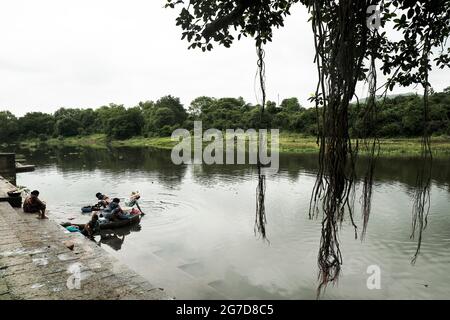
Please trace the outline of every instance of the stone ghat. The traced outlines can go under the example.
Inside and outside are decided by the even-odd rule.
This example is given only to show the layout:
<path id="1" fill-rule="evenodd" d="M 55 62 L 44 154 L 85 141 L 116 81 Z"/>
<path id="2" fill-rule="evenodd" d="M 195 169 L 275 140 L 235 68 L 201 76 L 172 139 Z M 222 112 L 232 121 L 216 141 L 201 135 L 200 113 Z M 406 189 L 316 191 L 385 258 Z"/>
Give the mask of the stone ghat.
<path id="1" fill-rule="evenodd" d="M 6 202 L 0 202 L 0 300 L 21 299 L 108 300 L 115 299 L 152 300 L 171 299 L 163 289 L 154 287 L 145 279 L 124 265 L 105 251 L 94 242 L 87 239 L 79 233 L 70 233 L 50 219 L 44 220 L 37 219 L 35 214 L 24 214 L 21 209 L 14 209 Z"/>

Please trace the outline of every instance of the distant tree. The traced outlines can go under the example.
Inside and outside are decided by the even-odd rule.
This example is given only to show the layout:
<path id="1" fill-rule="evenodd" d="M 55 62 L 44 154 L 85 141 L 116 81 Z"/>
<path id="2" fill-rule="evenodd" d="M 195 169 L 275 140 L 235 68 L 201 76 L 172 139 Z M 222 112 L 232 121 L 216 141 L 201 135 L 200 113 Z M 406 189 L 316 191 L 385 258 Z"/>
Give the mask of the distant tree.
<path id="1" fill-rule="evenodd" d="M 116 118 L 122 115 L 126 110 L 124 106 L 111 103 L 107 106 L 103 106 L 95 110 L 95 119 L 94 126 L 96 129 L 95 131 L 99 133 L 104 133 L 109 134 L 109 123 L 112 118 Z"/>
<path id="2" fill-rule="evenodd" d="M 419 136 L 423 131 L 423 123 L 422 110 L 421 99 L 415 96 L 410 98 L 406 101 L 402 101 L 399 105 L 399 109 L 403 111 L 402 114 L 402 130 L 405 136 Z"/>
<path id="3" fill-rule="evenodd" d="M 0 114 L 0 144 L 6 142 L 17 139 L 18 129 L 18 121 L 16 117 L 9 111 L 1 111 Z"/>
<path id="4" fill-rule="evenodd" d="M 201 97 L 193 101 L 193 105 L 202 112 L 195 118 L 201 119 L 204 127 L 222 129 L 245 127 L 246 125 L 244 114 L 252 108 L 247 105 L 242 97 L 237 98 L 223 98 L 217 99 L 205 97 Z"/>
<path id="5" fill-rule="evenodd" d="M 163 107 L 156 109 L 153 115 L 152 122 L 151 122 L 153 130 L 157 132 L 158 132 L 159 129 L 165 126 L 171 126 L 177 123 L 175 114 L 172 109 L 171 109 L 167 107 Z"/>
<path id="6" fill-rule="evenodd" d="M 170 109 L 173 113 L 174 117 L 174 124 L 180 124 L 180 125 L 185 121 L 187 117 L 187 113 L 180 101 L 180 99 L 169 95 L 161 98 L 155 103 L 155 108 L 157 109 L 166 108 Z"/>
<path id="7" fill-rule="evenodd" d="M 90 108 L 82 110 L 80 119 L 78 119 L 80 122 L 82 131 L 79 133 L 88 134 L 93 133 L 97 131 L 97 129 L 95 125 L 96 119 L 96 115 L 94 110 Z"/>
<path id="8" fill-rule="evenodd" d="M 188 109 L 188 112 L 190 116 L 197 117 L 211 109 L 212 105 L 215 103 L 216 99 L 210 97 L 202 96 L 193 100 L 190 105 Z"/>
<path id="9" fill-rule="evenodd" d="M 141 135 L 144 124 L 144 120 L 141 109 L 139 107 L 135 107 L 118 113 L 114 116 L 108 119 L 107 128 L 107 133 L 109 137 L 117 139 L 127 139 L 136 136 Z"/>
<path id="10" fill-rule="evenodd" d="M 266 111 L 271 114 L 275 114 L 282 110 L 281 109 L 277 107 L 276 103 L 272 101 L 268 101 L 266 104 Z"/>
<path id="11" fill-rule="evenodd" d="M 284 99 L 280 105 L 282 110 L 290 113 L 297 112 L 301 110 L 301 106 L 297 98 L 295 97 L 291 97 L 293 98 Z"/>
<path id="12" fill-rule="evenodd" d="M 152 101 L 146 101 L 144 102 L 139 102 L 139 105 L 138 105 L 142 110 L 144 113 L 152 109 L 153 108 L 154 108 L 155 103 Z"/>
<path id="13" fill-rule="evenodd" d="M 56 121 L 55 130 L 56 134 L 65 137 L 76 136 L 80 134 L 81 128 L 81 122 L 76 119 L 71 117 L 66 116 Z"/>
<path id="14" fill-rule="evenodd" d="M 144 119 L 145 123 L 144 128 L 144 132 L 148 135 L 164 135 L 162 136 L 170 135 L 172 130 L 167 128 L 172 128 L 181 127 L 188 117 L 187 113 L 179 99 L 169 95 L 161 98 L 155 103 L 147 103 L 146 105 L 142 104 L 141 107 L 143 111 Z"/>
<path id="15" fill-rule="evenodd" d="M 79 125 L 77 129 L 78 133 L 76 134 L 89 134 L 98 131 L 98 129 L 96 126 L 96 114 L 94 110 L 90 108 L 89 109 L 69 108 L 59 108 L 54 114 L 55 120 L 57 124 L 59 120 L 70 118 L 78 123 Z"/>
<path id="16" fill-rule="evenodd" d="M 274 126 L 272 125 L 273 119 L 272 115 L 268 113 L 261 114 L 259 110 L 260 110 L 260 106 L 257 105 L 252 108 L 247 112 L 245 114 L 245 125 L 242 127 L 245 129 L 252 128 L 256 129 L 271 128 L 269 127 L 278 128 L 278 129 L 282 126 Z"/>
<path id="17" fill-rule="evenodd" d="M 60 108 L 54 113 L 54 117 L 56 121 L 57 121 L 64 118 L 76 118 L 76 119 L 80 118 L 81 109 L 69 108 Z"/>
<path id="18" fill-rule="evenodd" d="M 50 136 L 54 132 L 55 120 L 52 115 L 40 112 L 32 112 L 26 114 L 18 120 L 19 129 L 20 135 L 31 138 L 36 138 L 36 135 L 43 134 Z"/>

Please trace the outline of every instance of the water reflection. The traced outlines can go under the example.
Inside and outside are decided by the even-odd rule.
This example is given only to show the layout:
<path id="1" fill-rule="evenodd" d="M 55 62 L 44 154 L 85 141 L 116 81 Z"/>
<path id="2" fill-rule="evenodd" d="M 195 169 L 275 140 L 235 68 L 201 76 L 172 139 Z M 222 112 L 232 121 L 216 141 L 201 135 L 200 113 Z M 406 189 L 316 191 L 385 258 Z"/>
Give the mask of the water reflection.
<path id="1" fill-rule="evenodd" d="M 70 148 L 60 148 L 43 145 L 37 150 L 22 149 L 9 147 L 8 151 L 13 151 L 25 156 L 29 162 L 42 167 L 54 165 L 63 172 L 86 172 L 98 170 L 112 174 L 117 173 L 130 172 L 138 174 L 143 172 L 150 173 L 156 178 L 158 183 L 162 183 L 168 186 L 177 186 L 185 177 L 188 165 L 182 165 L 176 166 L 171 163 L 170 150 L 165 150 L 149 148 L 119 148 L 101 149 L 76 147 Z M 415 185 L 417 169 L 421 160 L 417 157 L 409 157 L 385 158 L 381 157 L 377 163 L 375 178 L 380 183 L 399 182 L 409 188 Z M 196 182 L 212 185 L 217 182 L 228 178 L 232 180 L 239 175 L 244 177 L 254 174 L 254 167 L 247 165 L 192 165 L 192 174 Z M 318 168 L 317 155 L 313 154 L 280 154 L 280 174 L 292 181 L 296 181 L 301 173 L 315 174 Z M 440 187 L 444 187 L 450 190 L 450 167 L 448 158 L 436 158 L 433 163 L 432 179 L 434 184 Z M 361 175 L 367 162 L 366 157 L 360 157 L 356 168 Z"/>
<path id="2" fill-rule="evenodd" d="M 317 253 L 321 232 L 320 220 L 307 219 L 310 196 L 317 168 L 317 155 L 280 154 L 280 171 L 278 175 L 268 177 L 266 207 L 268 218 L 267 230 L 271 246 L 259 241 L 253 232 L 255 205 L 256 172 L 252 166 L 240 165 L 193 165 L 173 166 L 170 160 L 170 151 L 126 148 L 103 150 L 80 148 L 47 148 L 34 151 L 16 150 L 37 166 L 36 172 L 18 175 L 18 183 L 41 191 L 42 197 L 47 200 L 51 216 L 58 220 L 79 219 L 85 222 L 87 218 L 79 213 L 81 206 L 93 203 L 95 192 L 102 191 L 111 196 L 127 197 L 132 190 L 140 190 L 142 197 L 141 207 L 148 214 L 141 219 L 140 230 L 128 229 L 111 231 L 96 239 L 107 250 L 158 286 L 163 287 L 178 298 L 240 298 L 245 299 L 262 298 L 314 299 L 317 282 Z M 450 261 L 450 217 L 449 213 L 450 193 L 450 167 L 448 159 L 435 159 L 433 172 L 432 203 L 428 228 L 425 233 L 421 255 L 416 265 L 411 267 L 410 260 L 416 248 L 416 241 L 410 239 L 411 213 L 411 190 L 414 186 L 419 158 L 379 159 L 376 172 L 373 209 L 365 242 L 355 241 L 352 228 L 344 223 L 341 235 L 341 247 L 344 257 L 343 275 L 338 286 L 328 290 L 324 298 L 371 298 L 386 299 L 421 298 L 448 298 L 450 294 L 450 274 L 446 271 Z M 382 271 L 382 290 L 366 290 L 367 267 L 374 264 L 379 265 Z M 361 158 L 358 169 L 362 171 L 365 160 Z M 355 216 L 357 224 L 361 225 L 358 209 Z"/>
<path id="3" fill-rule="evenodd" d="M 77 172 L 75 173 L 91 172 L 99 170 L 107 174 L 115 175 L 120 174 L 126 171 L 139 177 L 142 172 L 150 173 L 158 182 L 168 186 L 175 186 L 182 181 L 186 172 L 186 166 L 174 166 L 170 161 L 170 153 L 150 149 L 132 148 L 108 149 L 82 148 L 60 148 L 44 145 L 37 150 L 21 149 L 15 149 L 14 151 L 26 157 L 27 161 L 41 167 L 46 167 L 54 165 L 64 173 Z"/>
<path id="4" fill-rule="evenodd" d="M 136 225 L 128 226 L 121 228 L 113 229 L 101 230 L 99 235 L 95 238 L 99 238 L 98 243 L 100 245 L 107 245 L 113 249 L 117 251 L 121 249 L 125 241 L 126 236 L 130 235 L 133 232 L 138 232 L 142 229 L 139 223 Z"/>

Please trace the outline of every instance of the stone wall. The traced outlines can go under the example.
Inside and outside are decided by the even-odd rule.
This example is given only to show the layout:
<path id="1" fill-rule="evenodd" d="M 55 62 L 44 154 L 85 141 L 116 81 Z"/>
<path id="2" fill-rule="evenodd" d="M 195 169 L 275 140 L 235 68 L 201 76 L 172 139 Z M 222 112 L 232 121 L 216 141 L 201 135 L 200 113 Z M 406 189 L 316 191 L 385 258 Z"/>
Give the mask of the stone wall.
<path id="1" fill-rule="evenodd" d="M 4 173 L 8 173 L 15 172 L 15 154 L 13 153 L 0 153 L 0 174 Z"/>

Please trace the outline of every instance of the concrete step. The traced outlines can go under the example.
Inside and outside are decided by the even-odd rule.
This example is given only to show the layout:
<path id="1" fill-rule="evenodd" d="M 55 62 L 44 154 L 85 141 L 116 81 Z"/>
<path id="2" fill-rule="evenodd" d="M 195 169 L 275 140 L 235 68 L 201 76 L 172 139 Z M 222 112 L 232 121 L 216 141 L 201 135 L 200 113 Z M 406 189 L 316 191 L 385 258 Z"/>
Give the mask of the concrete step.
<path id="1" fill-rule="evenodd" d="M 35 214 L 24 214 L 20 209 L 14 210 L 6 203 L 0 203 L 0 284 L 2 291 L 1 297 L 9 299 L 137 299 L 168 299 L 169 297 L 165 292 L 153 286 L 140 276 L 126 267 L 93 242 L 88 240 L 79 233 L 74 234 L 68 233 L 54 221 L 37 219 Z M 65 241 L 72 241 L 75 246 L 73 252 L 65 246 Z"/>

